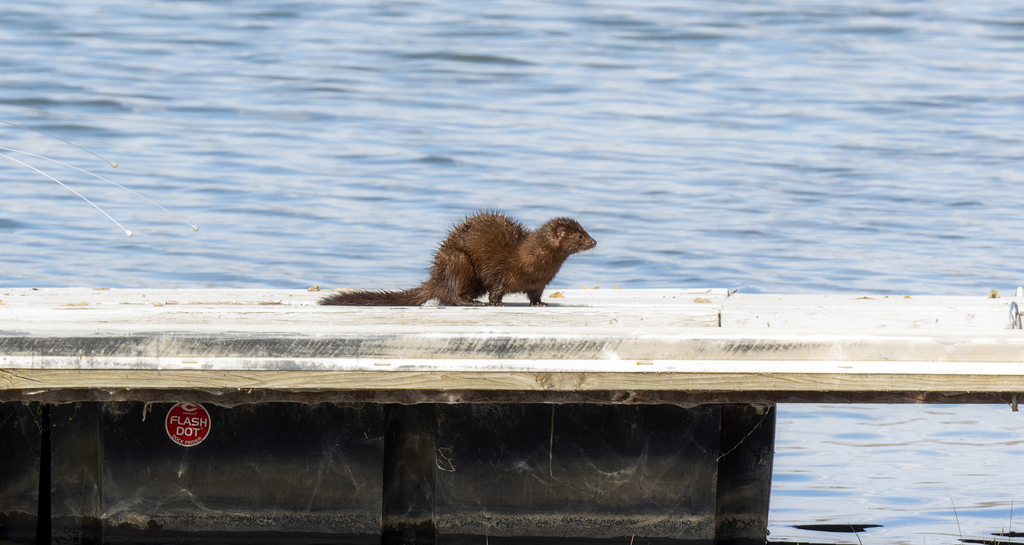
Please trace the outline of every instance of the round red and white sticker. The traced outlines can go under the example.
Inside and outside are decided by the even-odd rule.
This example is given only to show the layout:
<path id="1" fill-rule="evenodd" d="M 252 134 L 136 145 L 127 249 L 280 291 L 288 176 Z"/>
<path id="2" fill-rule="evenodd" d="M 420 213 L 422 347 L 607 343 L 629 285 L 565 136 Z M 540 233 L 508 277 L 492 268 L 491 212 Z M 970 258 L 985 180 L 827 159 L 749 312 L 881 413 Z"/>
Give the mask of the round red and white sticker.
<path id="1" fill-rule="evenodd" d="M 211 423 L 209 414 L 205 408 L 198 404 L 190 403 L 180 403 L 175 405 L 168 411 L 165 421 L 165 427 L 169 437 L 177 444 L 186 447 L 198 445 L 208 436 L 211 428 Z"/>

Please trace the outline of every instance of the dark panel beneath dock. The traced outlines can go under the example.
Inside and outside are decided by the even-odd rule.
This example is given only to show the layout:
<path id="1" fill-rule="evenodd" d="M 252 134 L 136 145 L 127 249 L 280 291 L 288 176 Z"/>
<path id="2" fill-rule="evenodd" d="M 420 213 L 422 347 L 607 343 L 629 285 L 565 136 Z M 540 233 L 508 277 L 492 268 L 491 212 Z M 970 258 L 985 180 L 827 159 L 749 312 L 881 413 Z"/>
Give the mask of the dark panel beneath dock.
<path id="1" fill-rule="evenodd" d="M 52 543 L 70 543 L 97 544 L 102 542 L 101 519 L 103 512 L 101 497 L 103 475 L 102 458 L 102 446 L 101 403 L 76 403 L 54 406 L 50 408 L 51 438 L 50 461 L 51 472 L 50 489 L 51 503 Z"/>
<path id="2" fill-rule="evenodd" d="M 716 543 L 722 545 L 764 545 L 767 525 L 773 463 L 776 422 L 776 408 L 744 405 L 722 405 L 721 412 L 720 453 L 718 457 L 718 474 L 715 529 Z"/>
<path id="3" fill-rule="evenodd" d="M 711 543 L 714 535 L 717 442 L 719 427 L 719 407 L 690 409 L 668 406 L 534 405 L 451 405 L 438 407 L 436 524 L 438 543 L 476 543 L 503 538 L 531 538 L 531 542 L 557 542 L 581 537 L 627 543 L 631 537 L 677 543 Z"/>
<path id="4" fill-rule="evenodd" d="M 764 543 L 775 423 L 774 410 L 740 404 L 707 406 L 513 403 L 428 404 L 246 403 L 228 407 L 206 404 L 212 426 L 206 439 L 193 447 L 182 447 L 170 438 L 164 422 L 172 403 L 117 401 L 38 405 L 1 403 L 0 494 L 5 511 L 0 521 L 0 539 L 17 543 L 49 542 L 90 544 L 157 543 L 383 543 L 388 545 L 487 543 L 645 543 L 704 545 Z"/>
<path id="5" fill-rule="evenodd" d="M 54 537 L 66 542 L 141 543 L 167 543 L 186 537 L 214 542 L 259 542 L 379 543 L 380 522 L 382 438 L 380 406 L 347 407 L 324 404 L 256 404 L 230 409 L 208 406 L 213 425 L 208 438 L 194 447 L 182 447 L 172 441 L 164 427 L 164 417 L 171 405 L 124 402 L 57 406 L 54 414 L 53 475 Z"/>
<path id="6" fill-rule="evenodd" d="M 382 545 L 416 544 L 434 544 L 435 532 L 434 512 L 436 483 L 435 476 L 435 438 L 438 425 L 435 405 L 431 404 L 415 405 L 391 405 L 387 407 L 384 464 Z"/>
<path id="7" fill-rule="evenodd" d="M 37 403 L 15 403 L 0 403 L 0 541 L 8 541 L 16 543 L 35 543 L 37 534 L 40 463 L 40 453 L 42 437 L 41 406 Z"/>

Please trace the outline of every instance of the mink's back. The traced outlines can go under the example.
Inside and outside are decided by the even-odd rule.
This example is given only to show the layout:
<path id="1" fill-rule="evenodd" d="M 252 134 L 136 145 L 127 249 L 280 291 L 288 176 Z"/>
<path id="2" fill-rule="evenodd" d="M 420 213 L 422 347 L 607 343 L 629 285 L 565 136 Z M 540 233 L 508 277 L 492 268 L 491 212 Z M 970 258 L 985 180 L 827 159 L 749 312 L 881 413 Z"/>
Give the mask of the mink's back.
<path id="1" fill-rule="evenodd" d="M 515 256 L 523 241 L 530 236 L 531 231 L 518 221 L 501 213 L 493 212 L 484 212 L 470 217 L 452 229 L 448 237 L 440 247 L 439 252 L 452 251 L 465 253 L 472 259 L 476 267 L 493 266 Z"/>

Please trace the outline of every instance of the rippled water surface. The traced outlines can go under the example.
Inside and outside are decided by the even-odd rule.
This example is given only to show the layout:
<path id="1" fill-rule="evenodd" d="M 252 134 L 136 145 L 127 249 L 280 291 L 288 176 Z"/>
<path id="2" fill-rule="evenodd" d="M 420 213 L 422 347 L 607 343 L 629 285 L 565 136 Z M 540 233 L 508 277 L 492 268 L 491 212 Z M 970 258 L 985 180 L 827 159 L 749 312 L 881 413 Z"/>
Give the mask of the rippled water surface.
<path id="1" fill-rule="evenodd" d="M 575 216 L 599 239 L 598 251 L 570 259 L 556 284 L 612 284 L 626 287 L 711 286 L 768 292 L 982 293 L 1021 282 L 1013 250 L 1020 241 L 1024 145 L 1024 8 L 1011 2 L 552 2 L 418 3 L 26 1 L 6 4 L 0 15 L 0 118 L 65 137 L 121 164 L 116 171 L 80 151 L 22 129 L 0 127 L 2 145 L 69 161 L 132 187 L 202 226 L 198 233 L 135 197 L 72 170 L 27 158 L 87 195 L 136 233 L 130 240 L 100 213 L 48 179 L 1 157 L 3 285 L 207 286 L 408 285 L 424 275 L 433 248 L 450 224 L 476 208 L 502 208 L 535 225 L 557 214 Z"/>
<path id="2" fill-rule="evenodd" d="M 1024 417 L 1002 405 L 786 405 L 779 407 L 769 529 L 771 542 L 838 543 L 849 545 L 895 543 L 927 545 L 953 545 L 963 540 L 997 540 L 1006 545 L 1012 540 L 992 534 L 1024 531 L 1024 496 L 1020 485 L 1024 472 Z M 813 524 L 880 524 L 858 535 L 801 530 L 793 526 Z"/>
<path id="3" fill-rule="evenodd" d="M 23 1 L 0 8 L 0 119 L 50 132 L 120 163 L 116 170 L 80 150 L 17 127 L 0 126 L 0 145 L 59 159 L 124 184 L 200 225 L 199 232 L 130 194 L 64 166 L 0 150 L 65 181 L 134 232 L 132 238 L 74 194 L 27 167 L 0 156 L 0 286 L 208 287 L 409 286 L 424 277 L 433 248 L 451 224 L 475 209 L 501 208 L 534 226 L 553 216 L 574 216 L 600 241 L 596 250 L 569 259 L 553 286 L 726 287 L 752 292 L 839 292 L 981 294 L 1022 284 L 1018 252 L 1024 207 L 1024 8 L 1015 2 L 799 1 L 725 2 L 272 2 Z M 884 524 L 861 538 L 943 543 L 955 542 L 950 497 L 977 536 L 1004 523 L 1012 481 L 986 461 L 1015 462 L 1020 419 L 999 407 L 828 408 L 792 406 L 782 410 L 772 538 L 828 540 L 788 527 L 821 519 Z M 834 433 L 835 422 L 848 423 L 850 436 Z"/>

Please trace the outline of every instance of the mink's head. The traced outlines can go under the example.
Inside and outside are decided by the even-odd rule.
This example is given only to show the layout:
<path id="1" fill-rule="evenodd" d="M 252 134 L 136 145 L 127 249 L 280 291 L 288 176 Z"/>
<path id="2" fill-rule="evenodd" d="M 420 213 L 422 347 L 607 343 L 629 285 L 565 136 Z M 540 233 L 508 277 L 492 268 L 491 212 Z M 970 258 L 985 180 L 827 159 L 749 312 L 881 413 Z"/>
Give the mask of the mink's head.
<path id="1" fill-rule="evenodd" d="M 581 225 L 574 220 L 567 218 L 558 218 L 548 221 L 544 226 L 549 232 L 551 237 L 563 254 L 567 255 L 582 252 L 594 248 L 597 244 L 595 239 L 591 237 Z"/>

